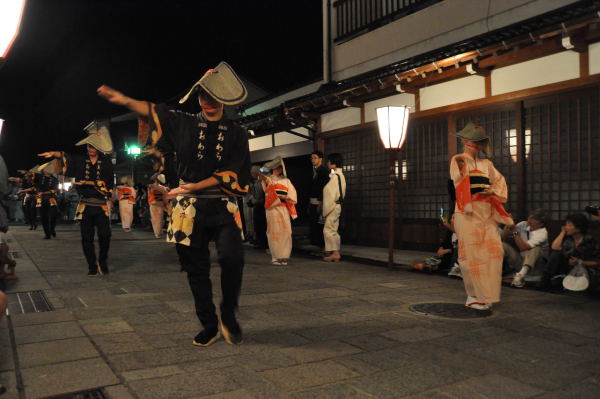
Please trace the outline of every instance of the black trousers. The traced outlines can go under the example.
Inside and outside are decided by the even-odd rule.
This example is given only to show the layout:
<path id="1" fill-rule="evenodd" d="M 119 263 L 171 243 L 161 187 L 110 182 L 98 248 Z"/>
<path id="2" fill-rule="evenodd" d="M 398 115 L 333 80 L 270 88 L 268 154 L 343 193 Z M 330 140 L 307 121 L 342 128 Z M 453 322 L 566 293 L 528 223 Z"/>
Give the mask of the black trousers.
<path id="1" fill-rule="evenodd" d="M 105 265 L 107 261 L 111 235 L 110 221 L 101 206 L 92 206 L 86 205 L 80 225 L 83 251 L 91 272 L 97 270 L 97 263 L 94 244 L 95 232 L 97 228 L 99 246 L 98 264 Z"/>
<path id="2" fill-rule="evenodd" d="M 51 206 L 49 201 L 43 201 L 40 210 L 40 214 L 44 231 L 46 237 L 50 237 L 54 233 L 56 224 L 57 212 L 57 206 Z"/>
<path id="3" fill-rule="evenodd" d="M 544 267 L 542 279 L 540 285 L 542 287 L 547 287 L 550 285 L 552 277 L 561 274 L 568 274 L 572 268 L 569 264 L 569 258 L 560 251 L 552 251 L 548 261 Z"/>
<path id="4" fill-rule="evenodd" d="M 194 247 L 177 244 L 176 248 L 183 271 L 187 272 L 189 285 L 195 301 L 196 314 L 205 329 L 210 330 L 218 327 L 218 321 L 212 297 L 212 283 L 210 279 L 210 254 L 208 246 L 211 240 L 215 241 L 217 252 L 217 256 L 221 269 L 221 289 L 222 293 L 221 314 L 224 319 L 233 317 L 238 306 L 238 302 L 241 289 L 244 263 L 244 258 L 241 238 L 239 230 L 233 221 L 225 225 L 199 228 L 194 226 Z"/>
<path id="5" fill-rule="evenodd" d="M 35 227 L 37 224 L 36 200 L 33 196 L 32 198 L 26 200 L 25 202 L 24 209 L 25 217 L 27 222 L 31 227 Z"/>
<path id="6" fill-rule="evenodd" d="M 260 204 L 255 204 L 253 208 L 252 207 L 253 217 L 254 231 L 256 236 L 255 239 L 255 247 L 266 249 L 268 247 L 266 234 L 267 228 L 266 215 L 266 211 L 264 207 L 264 203 L 258 203 Z"/>
<path id="7" fill-rule="evenodd" d="M 323 232 L 324 224 L 319 224 L 318 222 L 320 214 L 317 210 L 318 205 L 310 204 L 309 209 L 309 214 L 310 240 L 311 244 L 317 246 L 321 249 L 325 247 L 324 241 L 324 237 Z"/>

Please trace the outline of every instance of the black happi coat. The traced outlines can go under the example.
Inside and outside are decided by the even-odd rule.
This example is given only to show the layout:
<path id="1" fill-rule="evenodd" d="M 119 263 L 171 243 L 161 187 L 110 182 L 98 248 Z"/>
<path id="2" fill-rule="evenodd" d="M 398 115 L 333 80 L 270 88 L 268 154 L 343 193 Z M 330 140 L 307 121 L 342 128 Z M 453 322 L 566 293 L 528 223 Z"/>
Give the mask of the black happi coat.
<path id="1" fill-rule="evenodd" d="M 38 179 L 39 179 L 38 192 L 45 192 L 54 191 L 49 194 L 42 194 L 42 201 L 45 202 L 51 198 L 55 197 L 58 189 L 58 180 L 55 176 L 49 175 L 51 176 L 40 175 Z"/>
<path id="2" fill-rule="evenodd" d="M 164 103 L 152 107 L 152 115 L 155 128 L 158 134 L 155 145 L 162 153 L 176 153 L 176 166 L 178 178 L 186 182 L 198 182 L 212 176 L 219 180 L 219 188 L 228 195 L 241 196 L 247 194 L 250 177 L 250 158 L 247 131 L 235 123 L 225 118 L 217 122 L 207 121 L 201 113 L 192 114 L 170 109 Z"/>
<path id="3" fill-rule="evenodd" d="M 167 235 L 168 242 L 194 247 L 203 245 L 201 228 L 211 226 L 223 226 L 234 221 L 241 230 L 241 218 L 235 197 L 243 196 L 248 192 L 250 177 L 250 158 L 247 133 L 245 129 L 231 121 L 224 118 L 217 122 L 207 121 L 201 113 L 193 114 L 171 109 L 163 104 L 151 106 L 151 115 L 150 126 L 152 145 L 164 154 L 174 154 L 177 177 L 185 182 L 194 183 L 213 177 L 217 179 L 218 186 L 208 188 L 201 193 L 192 193 L 192 195 L 180 195 L 171 214 Z M 220 198 L 210 199 L 199 197 L 196 194 L 227 197 L 225 202 Z"/>
<path id="4" fill-rule="evenodd" d="M 90 198 L 104 200 L 111 197 L 111 191 L 114 185 L 114 178 L 113 167 L 111 158 L 100 153 L 96 164 L 92 163 L 88 155 L 63 153 L 62 159 L 63 163 L 63 174 L 70 177 L 74 177 L 77 182 L 94 182 L 95 186 L 87 185 L 78 185 L 77 190 L 81 198 Z"/>

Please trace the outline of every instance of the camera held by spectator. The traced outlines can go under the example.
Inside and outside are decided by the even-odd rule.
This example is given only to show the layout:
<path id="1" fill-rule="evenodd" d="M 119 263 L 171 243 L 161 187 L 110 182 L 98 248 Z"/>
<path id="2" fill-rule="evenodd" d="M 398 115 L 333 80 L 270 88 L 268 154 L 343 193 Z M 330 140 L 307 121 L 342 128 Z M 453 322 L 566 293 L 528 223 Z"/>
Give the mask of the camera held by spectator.
<path id="1" fill-rule="evenodd" d="M 592 220 L 596 221 L 600 221 L 600 206 L 589 205 L 585 207 L 585 211 L 590 215 Z"/>

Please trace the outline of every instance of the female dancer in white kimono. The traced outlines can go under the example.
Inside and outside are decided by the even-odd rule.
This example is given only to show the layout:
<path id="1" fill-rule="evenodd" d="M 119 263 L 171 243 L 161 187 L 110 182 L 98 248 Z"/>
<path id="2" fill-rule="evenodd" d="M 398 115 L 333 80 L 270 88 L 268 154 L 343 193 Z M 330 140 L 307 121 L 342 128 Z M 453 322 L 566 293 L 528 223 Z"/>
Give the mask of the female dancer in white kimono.
<path id="1" fill-rule="evenodd" d="M 165 182 L 165 177 L 163 174 L 159 174 L 156 178 L 154 183 L 148 186 L 148 200 L 151 223 L 152 225 L 154 234 L 156 238 L 162 238 L 162 233 L 164 222 L 164 212 L 166 208 L 166 195 L 169 191 L 168 188 L 163 185 Z"/>
<path id="2" fill-rule="evenodd" d="M 121 180 L 121 185 L 117 186 L 117 199 L 119 202 L 119 209 L 123 230 L 126 232 L 130 232 L 133 219 L 133 210 L 136 200 L 136 191 L 133 187 L 132 181 L 129 176 L 124 176 Z"/>
<path id="3" fill-rule="evenodd" d="M 267 224 L 267 236 L 273 264 L 284 266 L 288 264 L 292 249 L 292 236 L 291 219 L 296 219 L 297 215 L 295 207 L 297 200 L 297 196 L 296 191 L 293 185 L 286 175 L 285 166 L 281 157 L 279 157 L 265 164 L 264 168 L 272 170 L 272 174 L 268 176 L 262 173 L 259 175 L 265 195 L 265 204 Z"/>
<path id="4" fill-rule="evenodd" d="M 501 275 L 503 256 L 503 249 L 497 223 L 513 225 L 513 221 L 502 205 L 508 198 L 508 189 L 503 175 L 497 171 L 489 159 L 478 158 L 478 152 L 487 150 L 489 138 L 482 126 L 477 126 L 471 122 L 456 135 L 464 142 L 464 152 L 453 157 L 450 163 L 450 175 L 455 185 L 456 193 L 455 227 L 459 245 L 459 262 L 467 295 L 466 306 L 479 310 L 489 310 L 493 302 L 500 302 Z"/>

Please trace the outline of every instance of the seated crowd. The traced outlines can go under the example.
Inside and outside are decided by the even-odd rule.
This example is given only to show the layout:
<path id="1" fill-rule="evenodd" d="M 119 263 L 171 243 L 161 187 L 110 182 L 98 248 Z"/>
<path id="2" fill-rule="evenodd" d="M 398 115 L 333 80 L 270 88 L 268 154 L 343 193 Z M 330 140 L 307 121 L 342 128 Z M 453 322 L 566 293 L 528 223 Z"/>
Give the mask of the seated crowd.
<path id="1" fill-rule="evenodd" d="M 548 212 L 542 209 L 533 210 L 527 219 L 512 226 L 505 226 L 501 230 L 504 252 L 504 260 L 503 275 L 508 282 L 512 276 L 511 286 L 522 289 L 527 283 L 542 289 L 565 289 L 573 291 L 582 291 L 587 289 L 594 292 L 600 291 L 600 241 L 591 234 L 592 223 L 600 222 L 597 208 L 590 208 L 590 218 L 582 213 L 569 214 L 561 223 L 560 233 L 549 243 Z M 453 225 L 453 218 L 448 222 L 442 222 L 449 232 L 438 250 L 436 256 L 425 261 L 444 270 L 449 270 L 448 275 L 454 277 L 461 277 L 457 255 L 458 250 Z"/>

